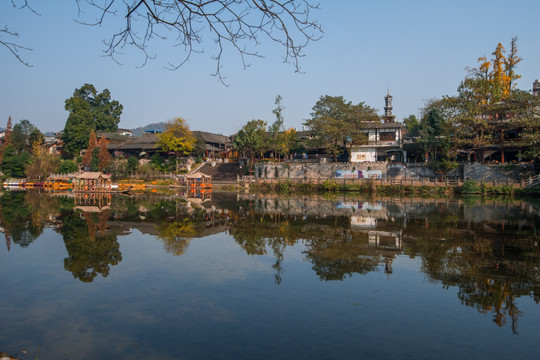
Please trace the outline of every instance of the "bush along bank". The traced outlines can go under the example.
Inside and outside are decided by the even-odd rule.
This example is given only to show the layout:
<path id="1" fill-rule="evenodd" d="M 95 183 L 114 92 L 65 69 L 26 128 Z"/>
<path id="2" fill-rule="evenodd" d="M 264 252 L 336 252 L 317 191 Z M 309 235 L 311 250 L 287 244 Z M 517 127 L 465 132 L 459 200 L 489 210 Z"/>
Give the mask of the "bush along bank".
<path id="1" fill-rule="evenodd" d="M 274 183 L 253 183 L 249 185 L 253 191 L 266 193 L 271 192 L 282 194 L 302 194 L 325 193 L 352 192 L 356 193 L 386 195 L 387 196 L 415 195 L 426 196 L 446 196 L 456 194 L 497 196 L 501 195 L 510 196 L 515 196 L 540 197 L 540 185 L 532 187 L 523 188 L 513 185 L 494 185 L 489 183 L 479 182 L 472 180 L 466 180 L 462 186 L 455 187 L 447 186 L 410 185 L 392 184 L 378 184 L 378 181 L 369 180 L 360 182 L 347 183 L 333 179 L 328 179 L 321 183 L 303 183 L 292 181 L 287 179 Z"/>
<path id="2" fill-rule="evenodd" d="M 494 195 L 512 195 L 525 194 L 525 190 L 527 190 L 527 188 L 524 189 L 516 187 L 512 185 L 489 185 L 485 183 L 481 182 L 479 183 L 472 180 L 466 180 L 463 185 L 454 189 L 454 192 L 458 194 L 471 194 Z"/>
<path id="3" fill-rule="evenodd" d="M 268 183 L 250 184 L 250 188 L 255 191 L 259 191 L 264 193 L 273 192 L 281 194 L 301 194 L 324 193 L 351 192 L 366 194 L 397 195 L 412 195 L 439 196 L 451 193 L 451 189 L 445 186 L 413 186 L 391 185 L 378 185 L 372 180 L 359 183 L 347 184 L 329 179 L 319 184 L 305 183 L 298 183 L 287 180 L 281 181 L 277 183 Z"/>

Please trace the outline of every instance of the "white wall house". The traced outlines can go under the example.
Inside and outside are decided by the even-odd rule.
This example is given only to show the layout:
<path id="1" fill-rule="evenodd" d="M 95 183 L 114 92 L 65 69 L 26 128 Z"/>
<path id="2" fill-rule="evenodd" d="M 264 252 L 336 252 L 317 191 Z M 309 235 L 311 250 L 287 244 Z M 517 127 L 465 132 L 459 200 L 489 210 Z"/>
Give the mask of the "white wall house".
<path id="1" fill-rule="evenodd" d="M 362 130 L 367 136 L 367 143 L 363 145 L 353 145 L 351 149 L 351 163 L 360 162 L 391 161 L 404 161 L 406 153 L 402 148 L 402 131 L 403 127 L 400 123 L 394 122 L 376 123 L 368 126 Z"/>

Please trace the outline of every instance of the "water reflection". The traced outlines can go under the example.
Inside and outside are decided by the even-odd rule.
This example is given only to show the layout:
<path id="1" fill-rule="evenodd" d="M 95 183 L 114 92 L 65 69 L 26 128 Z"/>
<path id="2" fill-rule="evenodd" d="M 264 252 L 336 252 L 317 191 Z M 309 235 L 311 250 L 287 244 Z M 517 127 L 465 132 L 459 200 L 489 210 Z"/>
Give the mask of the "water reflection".
<path id="1" fill-rule="evenodd" d="M 187 253 L 191 240 L 219 233 L 228 233 L 248 256 L 270 255 L 274 258 L 272 268 L 275 284 L 287 281 L 285 265 L 286 248 L 302 244 L 304 261 L 309 262 L 315 275 L 322 281 L 342 281 L 355 275 L 384 270 L 388 277 L 394 274 L 393 263 L 397 256 L 420 257 L 422 270 L 432 282 L 459 289 L 457 295 L 463 305 L 476 308 L 479 313 L 489 314 L 498 326 L 508 325 L 516 334 L 521 313 L 516 301 L 518 297 L 532 296 L 536 302 L 540 302 L 540 255 L 538 227 L 540 216 L 538 204 L 518 200 L 490 201 L 479 199 L 326 199 L 322 197 L 296 197 L 282 198 L 270 196 L 215 194 L 196 200 L 177 195 L 104 196 L 92 197 L 77 195 L 54 197 L 34 192 L 4 192 L 0 198 L 0 221 L 8 252 L 14 244 L 27 248 L 39 237 L 45 227 L 50 227 L 62 235 L 67 254 L 63 267 L 81 282 L 92 282 L 97 276 L 108 277 L 112 267 L 123 261 L 118 236 L 128 236 L 135 229 L 144 234 L 150 234 L 163 243 L 164 250 L 177 257 Z"/>

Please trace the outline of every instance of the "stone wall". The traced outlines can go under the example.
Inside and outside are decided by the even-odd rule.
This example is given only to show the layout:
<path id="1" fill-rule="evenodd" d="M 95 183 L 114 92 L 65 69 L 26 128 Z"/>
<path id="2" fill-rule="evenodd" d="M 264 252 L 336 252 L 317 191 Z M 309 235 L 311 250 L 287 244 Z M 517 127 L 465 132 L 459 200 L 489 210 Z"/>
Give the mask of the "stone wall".
<path id="1" fill-rule="evenodd" d="M 281 180 L 285 179 L 298 180 L 315 180 L 336 179 L 336 171 L 357 173 L 361 169 L 365 174 L 380 171 L 383 179 L 393 179 L 398 180 L 402 179 L 411 180 L 426 178 L 439 178 L 437 174 L 425 164 L 400 164 L 380 162 L 364 163 L 297 163 L 291 162 L 289 163 L 256 163 L 255 168 L 255 176 L 260 179 L 267 180 Z M 534 170 L 532 164 L 495 164 L 467 163 L 445 174 L 451 178 L 469 179 L 488 182 L 512 180 L 516 181 L 534 175 Z"/>
<path id="2" fill-rule="evenodd" d="M 532 164 L 511 164 L 507 163 L 503 164 L 492 164 L 470 163 L 465 163 L 463 170 L 463 175 L 464 179 L 469 179 L 477 181 L 506 181 L 507 179 L 514 180 L 519 180 L 534 175 L 534 168 Z"/>
<path id="3" fill-rule="evenodd" d="M 255 176 L 260 179 L 268 180 L 291 179 L 295 180 L 333 179 L 337 178 L 336 171 L 342 171 L 356 173 L 361 170 L 365 173 L 382 173 L 382 178 L 393 178 L 397 179 L 406 178 L 408 179 L 419 178 L 417 173 L 408 169 L 402 164 L 396 164 L 381 162 L 375 162 L 371 163 L 354 164 L 348 163 L 331 163 L 327 164 L 315 163 L 257 163 L 255 166 Z"/>

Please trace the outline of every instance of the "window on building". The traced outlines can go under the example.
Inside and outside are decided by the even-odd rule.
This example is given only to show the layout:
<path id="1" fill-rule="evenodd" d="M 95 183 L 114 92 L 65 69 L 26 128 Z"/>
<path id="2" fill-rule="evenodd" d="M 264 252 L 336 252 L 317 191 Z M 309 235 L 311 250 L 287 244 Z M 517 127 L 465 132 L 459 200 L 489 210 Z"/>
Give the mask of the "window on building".
<path id="1" fill-rule="evenodd" d="M 379 134 L 380 140 L 381 141 L 395 141 L 396 136 L 395 132 L 383 132 Z"/>

